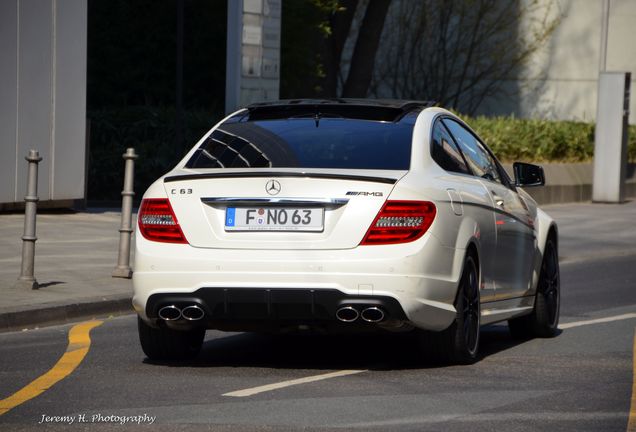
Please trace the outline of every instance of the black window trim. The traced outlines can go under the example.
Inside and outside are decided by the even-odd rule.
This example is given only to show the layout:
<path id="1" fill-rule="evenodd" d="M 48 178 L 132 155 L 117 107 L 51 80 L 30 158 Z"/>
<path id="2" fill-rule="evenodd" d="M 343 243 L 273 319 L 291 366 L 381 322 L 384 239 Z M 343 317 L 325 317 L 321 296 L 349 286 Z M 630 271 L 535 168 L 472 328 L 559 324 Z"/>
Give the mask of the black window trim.
<path id="1" fill-rule="evenodd" d="M 512 182 L 499 161 L 490 149 L 471 127 L 459 118 L 445 114 L 442 114 L 435 118 L 435 122 L 439 119 L 441 119 L 444 126 L 449 133 L 463 157 L 465 162 L 466 162 L 465 156 L 460 146 L 456 143 L 456 139 L 444 122 L 445 119 L 453 120 L 465 128 L 482 146 L 493 159 L 497 170 L 502 181 L 499 182 L 485 178 L 484 179 L 504 186 L 516 192 L 517 190 L 513 182 Z M 467 165 L 473 176 L 477 177 L 472 171 L 469 164 Z"/>
<path id="2" fill-rule="evenodd" d="M 443 118 L 449 116 L 440 115 L 435 117 L 432 123 L 433 125 L 430 132 L 429 144 L 429 152 L 434 161 L 433 150 L 434 133 L 436 125 L 439 123 L 446 133 L 451 137 L 452 143 L 458 151 L 461 156 L 464 163 L 466 167 L 468 172 L 464 173 L 463 172 L 449 171 L 452 173 L 458 175 L 462 175 L 475 176 L 475 175 L 467 161 L 465 156 L 456 142 L 455 138 L 444 123 Z M 445 172 L 450 172 L 442 167 L 435 161 Z"/>

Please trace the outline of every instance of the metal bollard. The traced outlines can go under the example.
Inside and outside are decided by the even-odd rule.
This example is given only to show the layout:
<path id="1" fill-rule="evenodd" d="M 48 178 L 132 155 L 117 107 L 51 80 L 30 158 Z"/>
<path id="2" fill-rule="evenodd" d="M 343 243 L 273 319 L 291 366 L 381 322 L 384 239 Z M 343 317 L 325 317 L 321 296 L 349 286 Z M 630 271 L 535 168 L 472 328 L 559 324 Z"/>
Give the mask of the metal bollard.
<path id="1" fill-rule="evenodd" d="M 133 197 L 135 194 L 133 190 L 134 170 L 134 160 L 139 157 L 135 153 L 134 148 L 127 148 L 126 152 L 122 155 L 125 162 L 124 187 L 122 193 L 122 203 L 120 235 L 118 263 L 112 273 L 112 277 L 131 278 L 133 272 L 130 266 L 130 252 L 132 228 L 132 211 Z"/>
<path id="2" fill-rule="evenodd" d="M 16 288 L 34 290 L 39 288 L 38 283 L 34 276 L 34 262 L 36 235 L 36 226 L 37 204 L 39 200 L 37 194 L 38 172 L 38 165 L 42 158 L 37 150 L 30 150 L 28 154 L 25 158 L 28 162 L 28 170 L 27 193 L 24 199 L 25 203 L 25 213 L 24 230 L 22 238 L 23 242 L 22 253 L 21 273 L 15 285 Z"/>

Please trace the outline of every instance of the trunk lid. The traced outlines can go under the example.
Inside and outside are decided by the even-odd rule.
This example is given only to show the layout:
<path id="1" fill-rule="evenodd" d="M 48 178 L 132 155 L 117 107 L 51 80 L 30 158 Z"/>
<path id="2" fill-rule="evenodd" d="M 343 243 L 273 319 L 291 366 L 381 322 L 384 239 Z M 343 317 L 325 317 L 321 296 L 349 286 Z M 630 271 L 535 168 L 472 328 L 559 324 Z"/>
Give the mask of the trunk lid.
<path id="1" fill-rule="evenodd" d="M 219 170 L 180 170 L 164 177 L 164 187 L 178 221 L 190 245 L 202 248 L 261 249 L 348 249 L 358 246 L 396 183 L 408 171 L 378 170 L 338 170 L 332 169 L 296 170 L 292 169 L 260 170 L 223 169 Z"/>

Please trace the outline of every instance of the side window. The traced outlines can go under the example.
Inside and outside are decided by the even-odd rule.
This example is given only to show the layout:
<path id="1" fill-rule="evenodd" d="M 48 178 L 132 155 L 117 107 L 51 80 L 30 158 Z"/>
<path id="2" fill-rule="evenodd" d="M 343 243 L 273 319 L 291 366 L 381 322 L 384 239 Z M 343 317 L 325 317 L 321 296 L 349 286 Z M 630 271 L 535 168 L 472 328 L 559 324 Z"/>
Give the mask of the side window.
<path id="1" fill-rule="evenodd" d="M 470 174 L 470 172 L 461 154 L 457 148 L 450 135 L 440 120 L 438 120 L 434 125 L 432 134 L 431 153 L 434 160 L 446 171 Z"/>
<path id="2" fill-rule="evenodd" d="M 449 129 L 455 139 L 467 161 L 473 173 L 477 176 L 493 181 L 502 182 L 495 160 L 474 135 L 456 121 L 449 119 L 444 119 L 444 123 Z"/>

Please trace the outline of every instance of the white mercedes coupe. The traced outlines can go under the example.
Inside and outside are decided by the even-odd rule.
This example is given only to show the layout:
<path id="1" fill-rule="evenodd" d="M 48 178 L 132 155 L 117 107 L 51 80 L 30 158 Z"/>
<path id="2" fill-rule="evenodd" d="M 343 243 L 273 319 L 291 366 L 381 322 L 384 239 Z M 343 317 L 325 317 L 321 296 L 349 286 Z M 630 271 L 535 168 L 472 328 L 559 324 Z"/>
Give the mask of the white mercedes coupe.
<path id="1" fill-rule="evenodd" d="M 332 100 L 290 100 L 251 105 L 228 116 L 210 130 L 174 168 L 151 185 L 145 193 L 138 214 L 133 284 L 140 340 L 144 353 L 152 360 L 181 360 L 195 358 L 202 345 L 206 329 L 267 332 L 308 331 L 355 331 L 411 332 L 427 353 L 448 363 L 470 364 L 478 358 L 480 326 L 506 320 L 514 337 L 551 337 L 557 333 L 560 303 L 557 225 L 521 187 L 544 185 L 544 175 L 541 166 L 515 162 L 512 180 L 479 136 L 457 116 L 428 102 L 338 99 Z"/>

